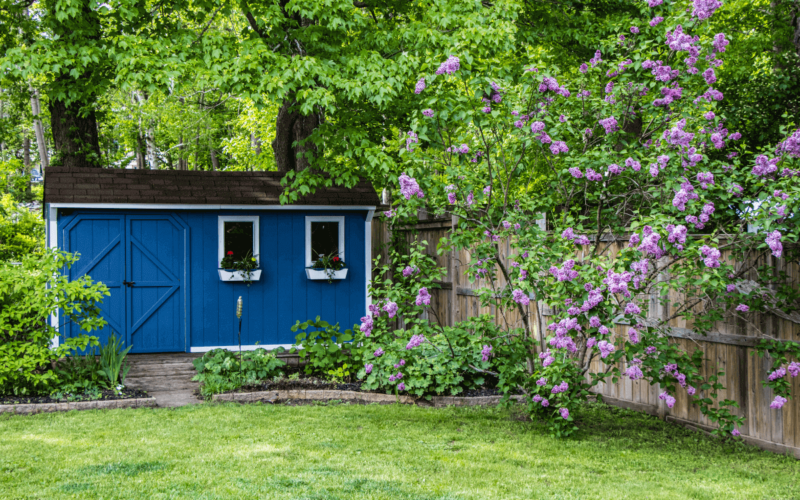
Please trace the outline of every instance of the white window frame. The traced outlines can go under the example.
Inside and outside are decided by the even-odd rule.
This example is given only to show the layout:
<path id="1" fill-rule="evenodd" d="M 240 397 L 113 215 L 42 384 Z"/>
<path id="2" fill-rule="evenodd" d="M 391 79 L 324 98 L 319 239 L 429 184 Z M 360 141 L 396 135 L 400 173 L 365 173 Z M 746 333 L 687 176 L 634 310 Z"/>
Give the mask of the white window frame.
<path id="1" fill-rule="evenodd" d="M 345 216 L 305 216 L 305 255 L 306 267 L 311 267 L 315 261 L 310 258 L 311 246 L 311 222 L 339 222 L 339 244 L 338 246 L 340 250 L 339 255 L 342 260 L 347 263 L 345 256 Z"/>
<path id="2" fill-rule="evenodd" d="M 259 216 L 218 216 L 218 255 L 217 266 L 221 262 L 224 256 L 225 249 L 224 246 L 224 228 L 225 222 L 253 222 L 253 255 L 257 258 L 257 263 L 260 268 L 260 241 L 259 220 Z"/>

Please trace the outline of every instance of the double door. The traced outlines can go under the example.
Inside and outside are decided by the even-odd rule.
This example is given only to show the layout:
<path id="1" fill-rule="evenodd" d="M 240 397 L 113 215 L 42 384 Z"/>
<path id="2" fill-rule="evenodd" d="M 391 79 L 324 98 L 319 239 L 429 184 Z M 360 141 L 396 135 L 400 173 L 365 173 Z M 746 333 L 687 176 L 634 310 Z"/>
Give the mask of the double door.
<path id="1" fill-rule="evenodd" d="M 106 285 L 110 293 L 100 305 L 103 317 L 108 323 L 102 330 L 90 332 L 104 344 L 113 332 L 131 346 L 131 353 L 164 352 L 182 352 L 187 350 L 187 296 L 188 228 L 181 220 L 170 214 L 147 214 L 139 215 L 92 213 L 59 214 L 59 246 L 66 251 L 80 253 L 80 258 L 69 270 L 70 280 L 85 275 Z M 82 333 L 77 325 L 70 323 L 62 314 L 59 319 L 61 335 L 74 336 Z"/>

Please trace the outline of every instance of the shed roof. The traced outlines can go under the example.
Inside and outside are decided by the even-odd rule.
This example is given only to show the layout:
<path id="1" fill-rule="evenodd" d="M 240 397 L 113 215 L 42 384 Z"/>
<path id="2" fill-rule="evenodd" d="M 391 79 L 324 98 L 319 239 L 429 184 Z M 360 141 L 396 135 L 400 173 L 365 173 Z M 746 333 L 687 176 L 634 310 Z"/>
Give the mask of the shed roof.
<path id="1" fill-rule="evenodd" d="M 221 205 L 280 205 L 279 197 L 283 190 L 280 182 L 285 174 L 276 172 L 227 172 L 83 168 L 49 167 L 45 169 L 44 203 L 162 204 Z M 316 193 L 302 196 L 293 205 L 361 206 L 380 206 L 379 197 L 369 181 L 362 181 L 352 188 L 337 186 L 317 189 Z"/>

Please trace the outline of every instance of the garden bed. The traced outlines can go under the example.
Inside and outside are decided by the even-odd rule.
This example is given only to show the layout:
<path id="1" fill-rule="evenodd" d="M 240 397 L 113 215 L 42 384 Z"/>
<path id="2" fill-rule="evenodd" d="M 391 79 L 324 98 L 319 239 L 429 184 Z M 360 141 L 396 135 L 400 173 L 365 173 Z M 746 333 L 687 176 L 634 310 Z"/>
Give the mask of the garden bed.
<path id="1" fill-rule="evenodd" d="M 366 392 L 355 390 L 323 389 L 295 389 L 283 390 L 278 389 L 262 391 L 255 390 L 225 393 L 212 396 L 212 401 L 248 403 L 258 402 L 267 403 L 284 403 L 297 404 L 326 401 L 339 401 L 360 404 L 390 404 L 395 403 L 437 407 L 458 406 L 477 406 L 496 405 L 502 400 L 502 395 L 450 396 L 434 396 L 429 400 L 403 395 L 396 395 L 374 392 Z M 478 391 L 468 391 L 480 393 L 493 392 L 489 388 Z M 522 396 L 516 395 L 511 397 L 517 401 L 521 400 Z M 344 385 L 359 385 L 357 384 L 340 384 Z"/>
<path id="2" fill-rule="evenodd" d="M 119 394 L 115 394 L 112 390 L 101 391 L 99 397 L 90 400 L 77 398 L 71 401 L 64 399 L 58 399 L 47 396 L 22 397 L 14 396 L 0 396 L 0 413 L 30 414 L 77 410 L 149 407 L 156 406 L 156 400 L 143 391 L 132 389 L 125 389 Z"/>

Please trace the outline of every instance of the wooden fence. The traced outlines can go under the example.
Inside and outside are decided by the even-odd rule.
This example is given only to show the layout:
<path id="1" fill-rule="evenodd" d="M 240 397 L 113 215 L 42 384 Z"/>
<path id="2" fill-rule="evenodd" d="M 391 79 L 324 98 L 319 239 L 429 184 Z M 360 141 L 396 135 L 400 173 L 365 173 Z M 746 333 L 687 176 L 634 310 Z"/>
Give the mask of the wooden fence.
<path id="1" fill-rule="evenodd" d="M 800 341 L 800 322 L 795 314 L 790 318 L 786 314 L 750 313 L 745 321 L 740 319 L 717 323 L 708 336 L 694 333 L 683 318 L 671 319 L 668 323 L 672 329 L 670 334 L 683 349 L 690 353 L 699 348 L 703 351 L 705 359 L 703 375 L 707 377 L 719 372 L 724 372 L 721 382 L 726 389 L 719 392 L 719 400 L 726 399 L 736 400 L 740 407 L 733 412 L 746 418 L 740 430 L 745 441 L 776 452 L 792 454 L 800 459 L 800 377 L 792 378 L 792 397 L 781 410 L 770 409 L 769 405 L 774 397 L 772 390 L 762 385 L 771 368 L 771 359 L 758 357 L 754 352 L 759 330 L 783 340 Z M 415 241 L 427 241 L 426 253 L 447 270 L 447 276 L 440 284 L 440 288 L 432 291 L 431 309 L 446 326 L 480 314 L 492 314 L 499 325 L 506 327 L 522 327 L 522 319 L 516 311 L 506 312 L 505 317 L 493 306 L 482 306 L 474 290 L 487 286 L 483 279 L 470 283 L 465 274 L 470 258 L 469 251 L 459 250 L 437 255 L 437 243 L 453 228 L 451 219 L 421 220 L 412 227 L 397 229 L 409 244 Z M 595 389 L 608 403 L 641 411 L 702 430 L 712 430 L 712 425 L 696 406 L 690 405 L 685 391 L 677 390 L 675 406 L 670 410 L 657 396 L 663 390 L 644 381 L 633 381 L 621 376 L 617 383 L 599 384 Z M 671 316 L 670 304 L 681 302 L 682 295 L 677 291 L 670 291 L 669 303 L 664 307 L 656 298 L 640 297 L 649 318 L 667 319 Z M 382 256 L 382 263 L 388 260 L 387 246 L 390 237 L 386 223 L 376 218 L 373 223 L 373 254 Z M 777 271 L 786 271 L 794 288 L 800 284 L 800 270 L 797 265 L 767 256 L 755 264 L 770 266 Z M 542 308 L 542 319 L 530 314 L 534 337 L 539 338 L 541 325 L 548 324 L 550 312 Z M 509 264 L 510 245 L 507 241 L 500 244 L 505 264 Z M 591 371 L 598 371 L 608 368 L 602 361 L 594 360 Z M 615 325 L 615 335 L 625 335 L 628 325 Z M 496 284 L 501 290 L 505 285 L 501 274 Z M 723 251 L 722 260 L 733 258 Z M 610 250 L 616 254 L 621 245 Z"/>

